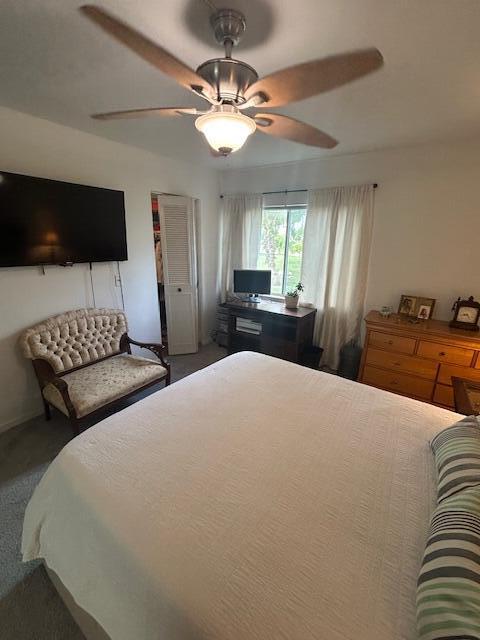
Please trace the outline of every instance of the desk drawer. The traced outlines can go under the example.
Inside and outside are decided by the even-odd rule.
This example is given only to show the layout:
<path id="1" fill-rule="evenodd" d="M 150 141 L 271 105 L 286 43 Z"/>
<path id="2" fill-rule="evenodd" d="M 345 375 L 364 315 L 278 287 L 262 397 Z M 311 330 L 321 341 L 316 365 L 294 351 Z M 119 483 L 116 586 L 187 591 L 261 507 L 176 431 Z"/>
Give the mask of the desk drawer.
<path id="1" fill-rule="evenodd" d="M 369 343 L 370 346 L 383 348 L 389 351 L 393 351 L 408 354 L 413 354 L 415 349 L 416 339 L 376 331 L 370 332 Z"/>
<path id="2" fill-rule="evenodd" d="M 438 365 L 436 362 L 411 356 L 398 354 L 373 348 L 369 348 L 367 353 L 366 362 L 368 364 L 400 372 L 411 373 L 430 380 L 434 380 L 436 376 Z"/>
<path id="3" fill-rule="evenodd" d="M 468 379 L 474 381 L 480 381 L 480 370 L 467 367 L 454 366 L 454 365 L 441 364 L 439 372 L 438 381 L 439 383 L 452 386 L 451 376 Z"/>
<path id="4" fill-rule="evenodd" d="M 434 403 L 449 407 L 453 409 L 455 407 L 453 387 L 441 384 L 437 384 L 435 387 L 434 395 L 433 399 Z"/>
<path id="5" fill-rule="evenodd" d="M 362 382 L 374 386 L 423 399 L 429 400 L 432 394 L 434 385 L 433 381 L 430 381 L 401 373 L 382 370 L 372 366 L 365 366 Z"/>
<path id="6" fill-rule="evenodd" d="M 433 359 L 442 362 L 466 366 L 468 367 L 471 363 L 474 354 L 474 350 L 462 347 L 452 346 L 445 344 L 420 340 L 417 355 L 427 358 Z"/>

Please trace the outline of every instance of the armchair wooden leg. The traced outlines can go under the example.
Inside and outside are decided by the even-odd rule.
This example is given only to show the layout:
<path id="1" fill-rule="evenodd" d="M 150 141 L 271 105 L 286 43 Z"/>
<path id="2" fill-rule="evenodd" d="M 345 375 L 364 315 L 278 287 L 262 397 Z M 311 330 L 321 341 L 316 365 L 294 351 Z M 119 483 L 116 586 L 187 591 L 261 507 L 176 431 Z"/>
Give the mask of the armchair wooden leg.
<path id="1" fill-rule="evenodd" d="M 44 410 L 45 420 L 48 421 L 51 419 L 51 410 L 50 406 L 46 400 L 44 398 L 43 400 Z"/>
<path id="2" fill-rule="evenodd" d="M 165 386 L 166 386 L 170 385 L 171 377 L 171 373 L 169 368 L 165 379 Z"/>

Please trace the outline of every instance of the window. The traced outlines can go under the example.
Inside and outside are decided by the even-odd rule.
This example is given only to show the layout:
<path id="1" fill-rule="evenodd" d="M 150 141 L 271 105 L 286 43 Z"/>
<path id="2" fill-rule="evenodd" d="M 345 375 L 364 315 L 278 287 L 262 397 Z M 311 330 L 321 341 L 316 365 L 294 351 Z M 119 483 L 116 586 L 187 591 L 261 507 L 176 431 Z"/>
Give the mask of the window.
<path id="1" fill-rule="evenodd" d="M 275 295 L 282 295 L 288 290 L 294 288 L 300 279 L 301 275 L 306 208 L 302 206 L 294 207 L 271 207 L 263 209 L 260 248 L 257 264 L 258 269 L 271 270 L 272 276 L 271 293 Z"/>

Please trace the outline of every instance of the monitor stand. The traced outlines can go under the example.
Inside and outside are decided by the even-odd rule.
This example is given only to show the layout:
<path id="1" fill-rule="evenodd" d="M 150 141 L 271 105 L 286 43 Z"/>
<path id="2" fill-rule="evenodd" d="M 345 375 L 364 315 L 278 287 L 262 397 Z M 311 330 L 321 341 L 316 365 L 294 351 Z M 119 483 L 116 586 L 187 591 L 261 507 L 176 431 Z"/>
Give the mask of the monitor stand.
<path id="1" fill-rule="evenodd" d="M 257 294 L 249 294 L 242 298 L 243 303 L 244 302 L 252 303 L 254 304 L 258 304 L 262 302 L 262 301 L 258 296 Z"/>

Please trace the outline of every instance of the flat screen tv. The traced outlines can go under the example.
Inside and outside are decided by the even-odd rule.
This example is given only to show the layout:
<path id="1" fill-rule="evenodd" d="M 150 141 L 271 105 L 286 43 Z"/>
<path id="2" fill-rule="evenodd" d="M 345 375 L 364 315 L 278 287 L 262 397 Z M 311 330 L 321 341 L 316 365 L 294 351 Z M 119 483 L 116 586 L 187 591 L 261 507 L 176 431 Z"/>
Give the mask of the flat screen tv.
<path id="1" fill-rule="evenodd" d="M 57 181 L 5 172 L 0 172 L 0 267 L 114 261 L 127 259 L 124 192 Z"/>

